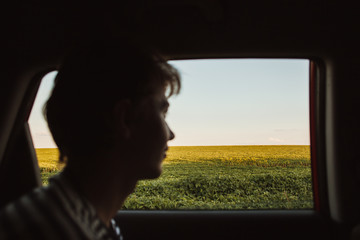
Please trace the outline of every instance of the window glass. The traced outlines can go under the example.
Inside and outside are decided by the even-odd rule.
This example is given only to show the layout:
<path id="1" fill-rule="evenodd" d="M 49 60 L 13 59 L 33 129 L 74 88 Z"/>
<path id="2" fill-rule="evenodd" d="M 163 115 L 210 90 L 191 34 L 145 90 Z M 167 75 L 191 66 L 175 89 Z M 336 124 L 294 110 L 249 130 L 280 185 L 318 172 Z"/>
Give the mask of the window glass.
<path id="1" fill-rule="evenodd" d="M 163 163 L 163 174 L 159 179 L 140 181 L 135 191 L 125 203 L 124 209 L 306 209 L 313 208 L 313 203 L 310 162 L 309 111 L 309 60 L 289 59 L 218 59 L 214 60 L 193 60 L 169 61 L 180 71 L 182 78 L 182 89 L 180 95 L 169 98 L 170 106 L 166 120 L 177 137 L 169 143 L 170 147 L 166 158 Z M 50 92 L 56 72 L 52 72 L 45 76 L 37 97 L 29 122 L 42 174 L 43 183 L 47 185 L 47 178 L 58 171 L 64 166 L 57 164 L 58 153 L 41 114 L 42 106 Z"/>
<path id="2" fill-rule="evenodd" d="M 45 75 L 42 80 L 30 115 L 28 122 L 39 164 L 40 172 L 43 185 L 48 185 L 48 178 L 60 171 L 65 165 L 58 163 L 58 152 L 56 144 L 54 142 L 42 112 L 44 104 L 47 100 L 50 95 L 52 89 L 54 85 L 54 80 L 58 71 L 54 71 Z"/>

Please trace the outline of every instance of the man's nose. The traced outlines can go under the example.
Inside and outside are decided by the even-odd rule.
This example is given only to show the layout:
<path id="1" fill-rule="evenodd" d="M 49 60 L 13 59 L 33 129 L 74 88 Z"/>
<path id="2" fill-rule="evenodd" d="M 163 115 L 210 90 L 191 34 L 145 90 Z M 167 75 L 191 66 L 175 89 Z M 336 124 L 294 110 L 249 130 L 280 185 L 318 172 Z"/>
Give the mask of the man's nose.
<path id="1" fill-rule="evenodd" d="M 167 128 L 169 132 L 169 139 L 167 140 L 171 140 L 175 138 L 175 135 L 173 131 L 172 131 L 167 123 L 165 123 Z"/>
<path id="2" fill-rule="evenodd" d="M 175 134 L 169 129 L 170 133 L 169 140 L 173 140 L 175 138 Z"/>
<path id="3" fill-rule="evenodd" d="M 175 134 L 174 133 L 169 127 L 168 125 L 169 135 L 169 140 L 173 140 L 175 138 Z"/>

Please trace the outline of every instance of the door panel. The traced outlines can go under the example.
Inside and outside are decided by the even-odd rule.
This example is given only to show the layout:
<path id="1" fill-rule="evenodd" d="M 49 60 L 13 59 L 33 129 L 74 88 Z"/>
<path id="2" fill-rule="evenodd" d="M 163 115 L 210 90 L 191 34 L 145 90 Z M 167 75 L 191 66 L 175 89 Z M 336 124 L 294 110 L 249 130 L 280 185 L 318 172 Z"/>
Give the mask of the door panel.
<path id="1" fill-rule="evenodd" d="M 116 219 L 119 223 L 125 239 L 215 239 L 297 239 L 301 240 L 318 239 L 347 239 L 345 228 L 326 220 L 313 210 L 300 210 L 296 211 L 280 210 L 272 210 L 266 211 L 260 210 L 258 211 L 153 211 L 119 211 Z"/>

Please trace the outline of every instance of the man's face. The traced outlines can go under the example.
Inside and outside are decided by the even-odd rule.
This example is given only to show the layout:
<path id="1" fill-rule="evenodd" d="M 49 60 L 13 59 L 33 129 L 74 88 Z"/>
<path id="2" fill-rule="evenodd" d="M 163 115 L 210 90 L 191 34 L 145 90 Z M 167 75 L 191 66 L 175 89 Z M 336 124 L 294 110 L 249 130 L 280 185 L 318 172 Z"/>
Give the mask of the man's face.
<path id="1" fill-rule="evenodd" d="M 156 93 L 146 97 L 136 106 L 136 114 L 134 114 L 134 120 L 131 126 L 131 141 L 134 147 L 133 163 L 131 164 L 134 168 L 134 173 L 138 179 L 151 179 L 159 177 L 162 171 L 162 162 L 166 156 L 166 152 L 168 148 L 167 142 L 175 137 L 174 135 L 168 126 L 165 120 L 166 115 L 169 105 L 163 89 L 159 89 Z"/>

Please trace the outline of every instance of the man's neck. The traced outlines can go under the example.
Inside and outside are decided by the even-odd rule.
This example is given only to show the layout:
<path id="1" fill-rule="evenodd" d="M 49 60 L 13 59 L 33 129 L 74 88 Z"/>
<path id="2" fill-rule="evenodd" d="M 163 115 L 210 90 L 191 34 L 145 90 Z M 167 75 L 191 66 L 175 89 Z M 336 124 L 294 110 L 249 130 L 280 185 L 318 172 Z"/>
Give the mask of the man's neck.
<path id="1" fill-rule="evenodd" d="M 71 166 L 69 167 L 65 167 L 64 172 L 75 189 L 89 201 L 95 209 L 100 219 L 109 228 L 111 219 L 116 215 L 117 211 L 121 209 L 126 199 L 135 189 L 137 181 L 132 179 L 121 178 L 121 173 L 110 173 L 108 168 L 105 173 L 105 168 L 99 167 L 100 168 L 81 169 Z"/>

